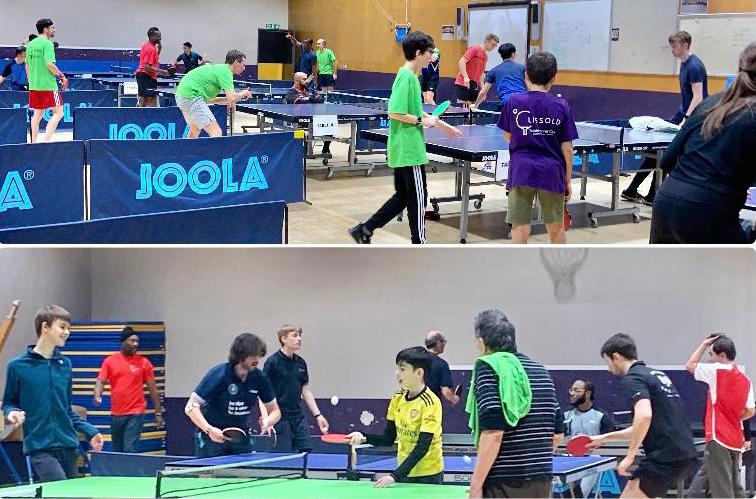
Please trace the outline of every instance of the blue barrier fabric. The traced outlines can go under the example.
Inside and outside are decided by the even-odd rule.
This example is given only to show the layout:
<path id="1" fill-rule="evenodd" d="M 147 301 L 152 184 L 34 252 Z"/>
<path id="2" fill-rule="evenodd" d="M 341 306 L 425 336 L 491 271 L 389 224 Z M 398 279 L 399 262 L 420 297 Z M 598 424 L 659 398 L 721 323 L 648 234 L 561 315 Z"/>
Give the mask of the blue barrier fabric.
<path id="1" fill-rule="evenodd" d="M 0 145 L 11 144 L 23 144 L 27 143 L 28 124 L 25 118 L 25 112 L 21 109 L 16 109 L 0 108 Z"/>
<path id="2" fill-rule="evenodd" d="M 282 201 L 242 205 L 103 219 L 90 221 L 0 230 L 0 243 L 13 244 L 281 244 L 285 205 Z"/>
<path id="3" fill-rule="evenodd" d="M 73 128 L 73 109 L 83 107 L 111 107 L 116 106 L 116 92 L 113 90 L 74 90 L 61 93 L 64 106 L 64 116 L 58 126 L 57 130 L 69 130 Z M 18 91 L 0 91 L 0 108 L 28 108 L 28 92 Z M 52 110 L 47 110 L 44 115 L 40 128 L 43 130 L 52 114 Z M 31 110 L 28 115 L 31 116 Z"/>
<path id="4" fill-rule="evenodd" d="M 91 219 L 273 201 L 298 202 L 303 200 L 303 145 L 301 140 L 295 140 L 292 132 L 275 133 L 178 140 L 128 141 L 94 140 L 88 142 L 88 160 L 90 167 Z"/>
<path id="5" fill-rule="evenodd" d="M 84 143 L 79 141 L 32 144 L 6 145 L 0 146 L 0 228 L 22 227 L 84 220 L 84 194 L 83 190 L 84 154 Z"/>
<path id="6" fill-rule="evenodd" d="M 106 107 L 100 108 L 87 107 L 74 109 L 74 140 L 108 139 L 113 140 L 147 140 L 184 138 L 188 135 L 189 129 L 180 110 L 176 107 L 152 108 L 120 107 Z M 209 106 L 225 136 L 227 125 L 227 107 L 223 105 Z M 203 131 L 202 136 L 207 136 Z"/>

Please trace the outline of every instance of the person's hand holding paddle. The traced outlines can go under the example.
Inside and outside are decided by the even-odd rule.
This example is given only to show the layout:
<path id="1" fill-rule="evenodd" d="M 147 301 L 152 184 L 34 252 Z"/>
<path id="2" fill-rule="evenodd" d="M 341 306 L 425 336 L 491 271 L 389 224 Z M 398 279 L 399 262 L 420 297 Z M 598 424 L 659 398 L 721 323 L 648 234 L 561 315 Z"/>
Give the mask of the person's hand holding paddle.
<path id="1" fill-rule="evenodd" d="M 363 444 L 366 440 L 365 436 L 362 433 L 358 432 L 353 432 L 347 435 L 349 439 L 351 445 L 354 446 Z"/>
<path id="2" fill-rule="evenodd" d="M 267 415 L 259 417 L 260 432 L 263 434 L 268 434 L 269 436 L 271 432 L 274 431 L 274 425 L 271 421 L 270 417 Z"/>
<path id="3" fill-rule="evenodd" d="M 216 443 L 224 443 L 231 439 L 223 435 L 223 431 L 216 427 L 210 426 L 206 431 L 206 433 L 211 440 Z"/>
<path id="4" fill-rule="evenodd" d="M 604 435 L 596 435 L 594 436 L 590 436 L 590 442 L 586 444 L 586 448 L 590 450 L 596 449 L 602 446 L 606 443 L 606 439 Z"/>

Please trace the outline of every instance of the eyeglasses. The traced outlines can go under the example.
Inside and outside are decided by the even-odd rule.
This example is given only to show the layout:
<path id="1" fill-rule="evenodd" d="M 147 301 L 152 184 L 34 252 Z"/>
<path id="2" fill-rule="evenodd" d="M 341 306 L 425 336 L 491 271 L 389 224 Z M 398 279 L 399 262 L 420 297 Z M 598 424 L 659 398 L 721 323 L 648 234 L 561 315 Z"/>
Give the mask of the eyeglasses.
<path id="1" fill-rule="evenodd" d="M 583 393 L 586 391 L 581 389 L 576 389 L 570 388 L 568 391 L 568 393 Z"/>

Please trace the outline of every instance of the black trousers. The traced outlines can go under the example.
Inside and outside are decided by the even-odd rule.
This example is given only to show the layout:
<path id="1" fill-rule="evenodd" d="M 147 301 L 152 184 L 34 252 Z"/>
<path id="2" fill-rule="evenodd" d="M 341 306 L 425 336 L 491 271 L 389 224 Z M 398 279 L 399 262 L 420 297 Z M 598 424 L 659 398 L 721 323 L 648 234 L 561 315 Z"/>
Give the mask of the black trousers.
<path id="1" fill-rule="evenodd" d="M 427 189 L 425 167 L 421 165 L 394 168 L 394 180 L 395 194 L 363 225 L 371 232 L 382 227 L 398 216 L 406 208 L 411 234 L 412 244 L 425 244 L 425 209 L 427 205 Z"/>

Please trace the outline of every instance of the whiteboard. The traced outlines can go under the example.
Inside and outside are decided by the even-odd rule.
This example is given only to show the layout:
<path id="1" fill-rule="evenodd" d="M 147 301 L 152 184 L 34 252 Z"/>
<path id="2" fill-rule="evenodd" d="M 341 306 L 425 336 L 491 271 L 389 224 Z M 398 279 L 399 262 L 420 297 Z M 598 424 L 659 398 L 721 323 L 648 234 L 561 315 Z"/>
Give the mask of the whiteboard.
<path id="1" fill-rule="evenodd" d="M 611 29 L 618 29 L 619 39 L 610 41 L 610 59 L 609 70 L 614 72 L 675 75 L 677 64 L 669 49 L 668 36 L 678 31 L 679 0 L 613 0 Z"/>
<path id="2" fill-rule="evenodd" d="M 543 49 L 556 57 L 560 69 L 591 71 L 609 71 L 609 49 L 612 0 L 552 0 L 545 3 L 543 17 Z"/>
<path id="3" fill-rule="evenodd" d="M 516 61 L 524 65 L 528 56 L 529 38 L 529 3 L 518 5 L 504 5 L 477 7 L 473 4 L 468 6 L 468 47 L 482 44 L 486 35 L 490 33 L 496 34 L 500 39 L 500 43 L 512 43 L 517 49 Z M 487 71 L 501 63 L 501 58 L 496 50 L 488 53 Z"/>
<path id="4" fill-rule="evenodd" d="M 711 14 L 707 15 L 680 16 L 680 29 L 689 32 L 692 37 L 691 52 L 695 53 L 703 62 L 709 75 L 727 76 L 735 74 L 737 70 L 740 52 L 750 43 L 756 40 L 756 14 Z"/>

